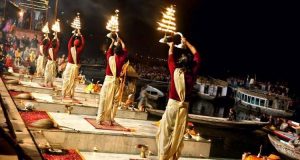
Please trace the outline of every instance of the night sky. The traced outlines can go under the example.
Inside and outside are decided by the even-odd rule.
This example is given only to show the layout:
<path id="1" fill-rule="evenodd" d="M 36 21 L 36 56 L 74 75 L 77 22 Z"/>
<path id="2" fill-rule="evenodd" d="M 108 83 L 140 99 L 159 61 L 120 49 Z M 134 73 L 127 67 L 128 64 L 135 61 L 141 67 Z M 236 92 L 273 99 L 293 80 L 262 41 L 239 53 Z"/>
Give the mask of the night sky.
<path id="1" fill-rule="evenodd" d="M 99 57 L 102 53 L 103 44 L 108 44 L 105 36 L 108 32 L 105 28 L 107 20 L 113 14 L 115 9 L 120 9 L 120 33 L 127 45 L 131 55 L 138 54 L 146 56 L 165 58 L 167 57 L 167 46 L 157 42 L 164 34 L 157 31 L 157 22 L 161 17 L 161 11 L 171 3 L 176 5 L 177 25 L 178 31 L 182 32 L 185 36 L 200 52 L 202 58 L 201 73 L 199 74 L 214 76 L 220 78 L 230 75 L 240 75 L 245 76 L 248 74 L 252 77 L 255 73 L 258 80 L 283 81 L 287 81 L 291 85 L 291 89 L 300 90 L 299 58 L 297 58 L 300 52 L 299 50 L 300 10 L 296 2 L 280 1 L 228 1 L 222 0 L 218 1 L 210 0 L 179 0 L 175 1 L 159 0 L 111 0 L 107 1 L 91 0 L 59 0 L 59 7 L 58 16 L 65 24 L 63 30 L 68 33 L 62 37 L 66 43 L 67 39 L 70 35 L 70 28 L 66 20 L 72 21 L 77 11 L 81 13 L 83 24 L 82 32 L 86 36 L 88 43 L 86 47 L 85 54 L 91 57 Z"/>

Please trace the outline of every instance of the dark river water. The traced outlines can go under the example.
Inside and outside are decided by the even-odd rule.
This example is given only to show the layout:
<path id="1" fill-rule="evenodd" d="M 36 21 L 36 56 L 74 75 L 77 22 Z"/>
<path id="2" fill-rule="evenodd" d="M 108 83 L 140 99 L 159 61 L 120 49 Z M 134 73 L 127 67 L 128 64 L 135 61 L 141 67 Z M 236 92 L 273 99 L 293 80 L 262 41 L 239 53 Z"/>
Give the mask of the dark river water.
<path id="1" fill-rule="evenodd" d="M 277 153 L 273 147 L 269 142 L 267 135 L 267 133 L 261 130 L 250 131 L 242 130 L 238 130 L 222 129 L 214 128 L 203 125 L 196 124 L 198 130 L 201 136 L 208 139 L 212 139 L 211 157 L 234 158 L 241 158 L 241 155 L 245 152 L 250 152 L 253 154 L 258 154 L 260 145 L 262 145 L 263 149 L 262 151 L 263 155 L 268 155 L 271 153 Z M 223 104 L 224 108 L 221 104 L 215 104 L 211 102 L 203 100 L 198 100 L 192 104 L 192 114 L 198 114 L 210 116 L 222 117 L 228 114 L 228 104 Z M 240 111 L 239 110 L 237 115 L 238 119 L 243 119 L 250 116 L 255 118 L 255 115 L 250 114 Z M 203 113 L 203 107 L 206 108 Z"/>

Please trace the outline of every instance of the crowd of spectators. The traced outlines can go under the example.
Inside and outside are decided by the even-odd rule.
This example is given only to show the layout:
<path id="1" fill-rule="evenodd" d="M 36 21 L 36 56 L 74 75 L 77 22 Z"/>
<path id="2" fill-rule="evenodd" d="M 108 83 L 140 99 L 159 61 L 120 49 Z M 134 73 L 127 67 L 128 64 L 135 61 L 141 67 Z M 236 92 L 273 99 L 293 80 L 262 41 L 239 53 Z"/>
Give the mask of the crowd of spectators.
<path id="1" fill-rule="evenodd" d="M 140 78 L 157 81 L 168 82 L 170 78 L 169 69 L 168 71 L 167 65 L 167 61 L 164 59 L 148 57 L 140 56 L 136 55 L 132 57 L 130 57 L 130 61 L 133 65 L 140 77 Z"/>
<path id="2" fill-rule="evenodd" d="M 104 61 L 102 57 L 102 59 L 100 58 L 94 58 L 82 57 L 81 65 L 82 64 L 89 64 L 94 65 L 94 64 L 102 66 L 105 66 L 105 61 Z"/>
<path id="3" fill-rule="evenodd" d="M 15 72 L 27 74 L 34 74 L 36 66 L 36 58 L 37 60 L 39 41 L 37 35 L 33 36 L 33 38 L 29 38 L 26 34 L 19 36 L 17 36 L 16 31 L 16 26 L 10 22 L 14 21 L 11 18 L 6 21 L 0 17 L 1 22 L 0 23 L 0 63 L 1 71 L 8 70 L 10 67 Z M 67 60 L 64 55 L 57 59 L 58 63 L 58 72 L 61 73 L 64 69 Z"/>
<path id="4" fill-rule="evenodd" d="M 16 26 L 18 28 L 28 28 L 27 20 L 28 18 L 28 13 L 24 13 L 24 18 L 16 20 L 10 19 L 4 21 L 4 19 L 0 17 L 0 46 L 0 50 L 3 57 L 3 62 L 6 68 L 10 67 L 15 68 L 28 68 L 30 67 L 32 71 L 35 70 L 36 60 L 38 52 L 38 47 L 39 41 L 37 37 L 31 38 L 25 35 L 18 37 L 15 33 Z M 156 81 L 168 82 L 170 78 L 166 59 L 156 58 L 145 56 L 137 55 L 137 54 L 129 58 L 132 65 L 142 79 L 146 79 Z M 82 64 L 87 64 L 91 65 L 95 64 L 105 66 L 105 60 L 101 58 L 94 58 L 82 57 Z M 44 18 L 37 18 L 37 20 L 41 20 Z M 33 29 L 41 29 L 36 27 Z M 60 57 L 61 60 L 65 58 Z"/>
<path id="5" fill-rule="evenodd" d="M 169 81 L 169 71 L 167 67 L 167 61 L 163 59 L 158 58 L 146 57 L 136 55 L 134 56 L 130 56 L 129 59 L 130 63 L 136 71 L 139 74 L 140 78 L 149 80 L 167 82 Z M 106 62 L 103 57 L 99 58 L 94 58 L 82 57 L 82 64 L 85 65 L 99 65 L 103 67 L 104 67 Z"/>
<path id="6" fill-rule="evenodd" d="M 31 39 L 25 35 L 20 37 L 18 37 L 15 33 L 15 26 L 12 19 L 8 19 L 7 21 L 4 21 L 1 17 L 2 21 L 0 27 L 0 50 L 1 54 L 3 57 L 2 63 L 4 63 L 5 68 L 10 68 L 8 67 L 17 68 L 28 68 L 32 71 L 34 70 L 36 55 L 37 55 L 38 41 L 37 36 Z"/>
<path id="7" fill-rule="evenodd" d="M 243 87 L 252 89 L 256 89 L 264 91 L 268 93 L 277 95 L 288 96 L 289 92 L 288 84 L 285 82 L 277 82 L 273 83 L 269 82 L 258 82 L 254 80 L 256 79 L 250 79 L 248 75 L 248 78 L 244 78 L 230 77 L 227 79 L 227 81 L 230 86 L 237 87 Z"/>

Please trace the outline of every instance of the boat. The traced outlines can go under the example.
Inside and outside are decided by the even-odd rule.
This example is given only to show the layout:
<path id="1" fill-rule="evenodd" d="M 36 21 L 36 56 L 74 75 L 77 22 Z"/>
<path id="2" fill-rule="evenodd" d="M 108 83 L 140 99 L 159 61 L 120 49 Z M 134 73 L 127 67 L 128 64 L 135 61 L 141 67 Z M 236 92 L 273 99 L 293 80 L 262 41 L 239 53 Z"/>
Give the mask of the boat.
<path id="1" fill-rule="evenodd" d="M 290 144 L 289 143 L 279 139 L 279 138 L 276 137 L 269 134 L 268 133 L 268 137 L 271 143 L 278 152 L 290 158 L 300 160 L 300 150 L 295 148 Z"/>
<path id="2" fill-rule="evenodd" d="M 198 77 L 195 85 L 194 86 L 194 87 L 197 91 L 198 96 L 203 99 L 208 100 L 213 100 L 218 97 L 223 97 L 227 96 L 228 83 L 225 81 L 218 79 L 217 79 L 210 77 L 209 78 L 203 77 Z"/>
<path id="3" fill-rule="evenodd" d="M 272 133 L 278 137 L 286 141 L 289 141 L 293 139 L 297 138 L 297 135 L 294 134 L 289 132 L 285 132 L 277 130 L 274 130 Z"/>
<path id="4" fill-rule="evenodd" d="M 262 90 L 256 89 L 248 89 L 240 87 L 236 89 L 235 99 L 237 106 L 238 107 L 254 111 L 260 113 L 265 113 L 269 115 L 276 116 L 285 117 L 289 117 L 293 116 L 294 110 L 292 110 L 292 99 L 286 96 L 270 93 Z"/>
<path id="5" fill-rule="evenodd" d="M 163 97 L 164 95 L 164 93 L 158 89 L 150 85 L 147 85 L 146 89 L 145 89 L 148 94 L 148 98 L 155 101 L 159 99 L 157 98 Z"/>
<path id="6" fill-rule="evenodd" d="M 259 129 L 269 124 L 268 122 L 253 121 L 247 120 L 229 121 L 228 118 L 216 117 L 207 116 L 191 114 L 188 114 L 189 121 L 200 124 L 205 125 L 216 128 L 232 129 L 245 130 L 254 130 Z M 158 116 L 162 116 L 164 112 L 163 110 L 151 109 L 147 109 L 147 111 L 151 114 Z"/>

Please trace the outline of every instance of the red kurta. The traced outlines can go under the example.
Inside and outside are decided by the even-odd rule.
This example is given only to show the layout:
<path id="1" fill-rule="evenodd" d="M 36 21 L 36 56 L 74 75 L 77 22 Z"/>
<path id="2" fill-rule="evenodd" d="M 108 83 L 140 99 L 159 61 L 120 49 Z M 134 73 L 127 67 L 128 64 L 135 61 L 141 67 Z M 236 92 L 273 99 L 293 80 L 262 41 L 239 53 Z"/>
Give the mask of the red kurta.
<path id="1" fill-rule="evenodd" d="M 184 76 L 185 80 L 185 90 L 186 88 L 185 94 L 186 96 L 185 101 L 189 101 L 192 90 L 197 77 L 198 69 L 199 71 L 200 57 L 198 51 L 194 56 L 193 61 L 195 62 L 195 66 L 192 68 L 192 72 L 188 73 L 189 72 L 185 72 Z M 179 101 L 180 101 L 180 99 L 178 95 L 175 87 L 174 78 L 174 73 L 176 66 L 175 67 L 175 62 L 173 54 L 170 54 L 168 58 L 168 66 L 170 71 L 171 79 L 170 87 L 169 92 L 169 98 L 172 99 Z"/>
<path id="2" fill-rule="evenodd" d="M 76 55 L 77 59 L 77 64 L 81 63 L 80 62 L 80 56 L 83 51 L 84 45 L 85 45 L 85 41 L 83 36 L 81 36 L 81 45 L 78 47 L 76 47 L 76 51 L 77 57 Z M 68 44 L 68 62 L 74 64 L 74 63 L 71 52 L 71 47 L 73 47 L 73 39 L 76 37 L 72 36 L 69 41 Z"/>
<path id="3" fill-rule="evenodd" d="M 52 48 L 53 48 L 53 55 L 53 60 L 56 61 L 58 53 L 60 46 L 60 44 L 58 38 L 56 42 L 56 46 L 54 49 L 52 45 L 52 41 L 49 48 Z M 48 60 L 52 60 L 50 54 L 48 56 Z"/>
<path id="4" fill-rule="evenodd" d="M 5 65 L 7 67 L 13 67 L 13 59 L 11 58 L 6 58 Z"/>
<path id="5" fill-rule="evenodd" d="M 124 53 L 120 55 L 116 55 L 115 57 L 117 72 L 116 70 L 117 77 L 119 76 L 122 70 L 122 67 L 125 62 L 128 55 L 128 53 L 126 49 L 124 47 L 123 52 Z M 106 69 L 106 75 L 112 76 L 112 73 L 108 63 L 109 61 L 109 57 L 114 55 L 113 50 L 112 52 L 112 48 L 109 48 L 107 52 L 106 53 L 106 58 L 107 62 Z"/>
<path id="6" fill-rule="evenodd" d="M 48 44 L 47 42 L 44 46 L 42 41 L 40 44 L 41 45 L 43 45 L 43 54 L 39 52 L 40 55 L 48 56 L 49 52 L 48 54 L 49 47 L 50 49 L 50 45 L 51 43 L 49 38 Z"/>

